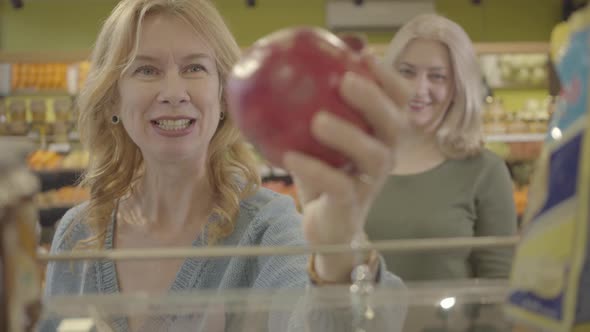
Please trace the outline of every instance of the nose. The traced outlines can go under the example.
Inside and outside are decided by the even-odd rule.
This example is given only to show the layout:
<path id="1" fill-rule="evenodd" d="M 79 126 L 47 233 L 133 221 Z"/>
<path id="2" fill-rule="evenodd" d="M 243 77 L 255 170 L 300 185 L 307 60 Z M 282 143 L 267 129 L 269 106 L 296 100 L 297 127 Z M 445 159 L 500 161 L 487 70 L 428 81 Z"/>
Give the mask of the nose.
<path id="1" fill-rule="evenodd" d="M 172 106 L 177 107 L 190 102 L 190 97 L 188 93 L 185 80 L 177 73 L 172 72 L 166 75 L 166 79 L 162 81 L 162 87 L 159 94 L 157 99 L 159 103 L 168 104 Z"/>
<path id="2" fill-rule="evenodd" d="M 428 96 L 429 86 L 429 81 L 427 76 L 425 75 L 419 75 L 415 78 L 414 83 L 414 87 L 416 95 L 422 97 Z"/>

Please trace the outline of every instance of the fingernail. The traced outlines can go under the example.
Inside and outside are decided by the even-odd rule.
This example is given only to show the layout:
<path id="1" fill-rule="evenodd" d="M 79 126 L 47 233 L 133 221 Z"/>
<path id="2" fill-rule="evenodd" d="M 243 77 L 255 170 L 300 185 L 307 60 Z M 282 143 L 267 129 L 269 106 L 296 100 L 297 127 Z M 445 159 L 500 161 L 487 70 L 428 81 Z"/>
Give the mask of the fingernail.
<path id="1" fill-rule="evenodd" d="M 311 126 L 311 132 L 316 135 L 320 134 L 323 132 L 324 128 L 330 121 L 330 116 L 329 112 L 324 110 L 319 110 L 314 116 Z"/>
<path id="2" fill-rule="evenodd" d="M 331 116 L 328 111 L 324 110 L 320 110 L 315 116 L 315 120 L 318 124 L 322 125 L 328 123 L 330 120 L 330 116 Z"/>

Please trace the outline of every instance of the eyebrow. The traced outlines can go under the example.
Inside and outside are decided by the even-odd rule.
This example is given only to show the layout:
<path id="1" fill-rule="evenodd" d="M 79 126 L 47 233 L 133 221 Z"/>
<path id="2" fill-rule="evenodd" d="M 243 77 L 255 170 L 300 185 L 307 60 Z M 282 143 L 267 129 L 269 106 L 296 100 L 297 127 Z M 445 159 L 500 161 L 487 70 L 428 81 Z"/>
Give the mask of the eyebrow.
<path id="1" fill-rule="evenodd" d="M 432 66 L 434 67 L 429 67 L 426 69 L 430 70 L 443 71 L 447 71 L 448 69 L 449 68 L 438 66 Z M 413 68 L 418 67 L 414 65 L 406 62 L 402 62 L 398 65 L 403 65 L 408 66 Z"/>
<path id="2" fill-rule="evenodd" d="M 192 53 L 182 57 L 183 62 L 184 61 L 199 59 L 208 59 L 212 60 L 212 58 L 210 55 L 203 53 Z M 159 61 L 157 57 L 150 56 L 150 55 L 139 54 L 135 57 L 135 61 L 142 61 L 155 62 Z"/>
<path id="3" fill-rule="evenodd" d="M 141 61 L 156 62 L 158 61 L 157 58 L 151 56 L 138 54 L 138 55 L 135 56 L 134 61 Z"/>
<path id="4" fill-rule="evenodd" d="M 212 60 L 212 58 L 210 55 L 203 53 L 193 53 L 183 57 L 182 60 L 187 61 L 187 60 L 200 59 L 208 59 Z"/>

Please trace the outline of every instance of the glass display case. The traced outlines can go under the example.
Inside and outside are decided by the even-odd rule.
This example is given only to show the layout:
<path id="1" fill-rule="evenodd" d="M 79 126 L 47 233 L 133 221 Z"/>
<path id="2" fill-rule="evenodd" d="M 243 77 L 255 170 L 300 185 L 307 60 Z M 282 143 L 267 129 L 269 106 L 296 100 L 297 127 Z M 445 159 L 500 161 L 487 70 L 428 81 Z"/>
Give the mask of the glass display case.
<path id="1" fill-rule="evenodd" d="M 503 316 L 502 305 L 507 293 L 507 282 L 502 280 L 495 281 L 471 280 L 458 282 L 408 283 L 406 289 L 376 288 L 363 298 L 355 296 L 350 287 L 341 286 L 284 290 L 252 290 L 196 291 L 154 296 L 138 294 L 126 295 L 120 294 L 52 297 L 46 300 L 44 306 L 40 331 L 49 331 L 47 321 L 58 322 L 56 331 L 127 331 L 127 318 L 142 321 L 140 331 L 339 331 L 402 331 L 407 332 L 462 331 L 512 331 L 513 325 Z"/>

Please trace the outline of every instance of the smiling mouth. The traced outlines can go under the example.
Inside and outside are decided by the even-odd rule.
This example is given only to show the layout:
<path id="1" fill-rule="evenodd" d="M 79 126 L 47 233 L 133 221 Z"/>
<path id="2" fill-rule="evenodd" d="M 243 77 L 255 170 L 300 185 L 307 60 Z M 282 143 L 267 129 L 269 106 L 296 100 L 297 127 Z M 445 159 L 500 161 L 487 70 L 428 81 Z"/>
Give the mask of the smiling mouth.
<path id="1" fill-rule="evenodd" d="M 430 105 L 430 103 L 418 102 L 410 102 L 409 105 L 410 109 L 415 110 L 421 110 L 425 108 Z"/>
<path id="2" fill-rule="evenodd" d="M 189 127 L 193 124 L 194 124 L 196 120 L 194 119 L 186 119 L 170 120 L 166 119 L 168 120 L 151 120 L 151 123 L 156 126 L 160 129 L 168 131 L 178 131 L 183 130 Z"/>

